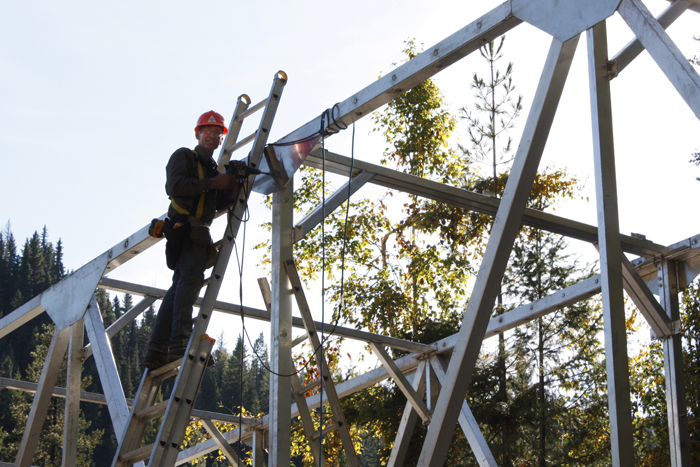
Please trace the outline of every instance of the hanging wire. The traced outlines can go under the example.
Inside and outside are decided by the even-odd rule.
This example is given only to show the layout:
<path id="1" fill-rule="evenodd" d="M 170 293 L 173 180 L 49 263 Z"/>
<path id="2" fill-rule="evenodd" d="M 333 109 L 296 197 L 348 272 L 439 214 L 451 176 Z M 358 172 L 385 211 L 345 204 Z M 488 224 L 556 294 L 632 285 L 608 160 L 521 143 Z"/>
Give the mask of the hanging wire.
<path id="1" fill-rule="evenodd" d="M 345 258 L 350 201 L 354 163 L 355 126 L 353 121 L 351 160 L 350 171 L 348 177 L 348 193 L 346 203 L 343 243 L 341 251 L 341 280 L 340 301 L 331 332 L 325 337 L 325 290 L 326 248 L 325 233 L 326 201 L 325 194 L 326 178 L 325 161 L 326 157 L 325 138 L 347 128 L 346 124 L 336 119 L 336 112 L 339 112 L 339 105 L 337 102 L 333 107 L 324 111 L 321 115 L 321 123 L 319 131 L 308 137 L 286 143 L 272 144 L 276 146 L 287 146 L 311 140 L 317 136 L 321 136 L 322 156 L 322 212 L 324 221 L 322 223 L 322 273 L 321 308 L 321 337 L 319 347 L 314 350 L 312 356 L 320 352 L 318 364 L 320 377 L 320 400 L 322 400 L 324 391 L 323 380 L 324 344 L 334 333 L 340 318 L 344 301 L 344 280 Z M 244 213 L 240 219 L 235 215 L 233 205 L 229 209 L 229 218 L 227 228 L 233 238 L 239 275 L 239 302 L 242 330 L 251 349 L 260 364 L 268 373 L 281 377 L 290 377 L 298 374 L 310 365 L 311 359 L 307 360 L 301 368 L 289 374 L 284 374 L 273 371 L 256 351 L 245 325 L 245 314 L 243 306 L 243 277 L 245 253 L 246 225 L 250 218 L 249 208 L 246 203 Z M 239 410 L 239 453 L 242 440 L 242 434 L 243 402 L 243 372 L 244 360 L 242 354 L 239 371 L 241 404 Z M 238 246 L 233 230 L 232 222 L 234 218 L 243 223 L 243 234 L 241 247 L 243 251 L 239 253 Z M 321 405 L 319 412 L 320 416 L 319 429 L 319 458 L 322 458 L 323 430 L 323 418 L 324 412 Z M 249 180 L 245 179 L 241 188 L 245 193 L 249 193 Z M 328 124 L 332 121 L 332 126 Z"/>
<path id="2" fill-rule="evenodd" d="M 322 259 L 321 290 L 321 337 L 318 351 L 317 364 L 319 371 L 320 382 L 319 407 L 319 426 L 318 430 L 319 434 L 319 461 L 322 457 L 323 433 L 323 393 L 324 389 L 323 378 L 324 349 L 323 344 L 325 341 L 325 254 L 325 229 L 326 209 L 325 188 L 326 184 L 325 179 L 325 159 L 326 155 L 325 148 L 325 133 L 324 129 L 325 117 L 328 111 L 325 111 L 321 118 L 321 136 L 322 158 L 322 220 L 321 224 Z"/>

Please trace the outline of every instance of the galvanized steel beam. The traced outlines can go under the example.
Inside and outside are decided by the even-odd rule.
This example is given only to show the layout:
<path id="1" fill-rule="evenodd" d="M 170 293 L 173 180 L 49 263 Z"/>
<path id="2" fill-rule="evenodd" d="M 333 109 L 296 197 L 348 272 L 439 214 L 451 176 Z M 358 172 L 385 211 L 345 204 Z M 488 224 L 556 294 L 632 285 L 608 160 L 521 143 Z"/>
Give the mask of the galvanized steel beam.
<path id="1" fill-rule="evenodd" d="M 481 467 L 497 467 L 496 461 L 483 435 L 479 426 L 466 401 L 464 401 L 462 405 L 458 420 L 464 434 L 475 456 L 477 461 Z M 445 382 L 445 365 L 442 357 L 435 355 L 430 358 L 430 366 L 434 371 L 441 385 Z"/>
<path id="2" fill-rule="evenodd" d="M 700 77 L 659 23 L 651 14 L 640 0 L 622 0 L 618 9 L 619 13 L 684 100 L 697 117 L 700 118 Z"/>
<path id="3" fill-rule="evenodd" d="M 658 337 L 665 337 L 676 333 L 674 326 L 662 307 L 653 295 L 629 260 L 622 254 L 622 266 L 623 287 L 639 310 L 650 326 L 654 334 Z"/>
<path id="4" fill-rule="evenodd" d="M 670 455 L 672 467 L 687 467 L 691 466 L 690 457 L 690 445 L 683 359 L 682 334 L 678 333 L 666 337 L 663 342 L 667 412 L 668 416 Z M 676 264 L 672 261 L 662 261 L 658 266 L 659 287 L 662 304 L 671 321 L 680 321 L 678 293 L 680 292 L 677 279 Z"/>
<path id="5" fill-rule="evenodd" d="M 83 319 L 70 326 L 70 329 L 66 391 L 67 396 L 65 401 L 64 420 L 62 466 L 68 466 L 77 465 L 77 459 L 79 428 L 81 375 L 83 358 L 82 353 L 84 330 Z"/>
<path id="6" fill-rule="evenodd" d="M 157 298 L 152 296 L 146 296 L 107 328 L 106 331 L 107 338 L 110 339 L 114 336 L 155 302 Z M 83 358 L 84 360 L 88 358 L 92 355 L 92 345 L 88 344 L 82 349 L 83 353 Z"/>
<path id="7" fill-rule="evenodd" d="M 374 174 L 369 183 L 397 190 L 495 217 L 502 200 L 393 170 L 389 168 L 361 161 L 355 159 L 353 174 L 359 171 Z M 598 241 L 597 227 L 526 207 L 522 220 L 522 224 L 593 244 Z M 669 252 L 667 247 L 647 240 L 621 234 L 623 250 L 626 252 L 652 258 Z M 326 171 L 348 176 L 351 165 L 351 159 L 342 155 L 326 151 Z M 316 168 L 321 168 L 320 151 L 313 151 L 306 160 L 305 165 Z"/>
<path id="8" fill-rule="evenodd" d="M 415 391 L 410 383 L 406 378 L 399 368 L 391 358 L 381 344 L 369 341 L 369 345 L 385 368 L 396 384 L 406 397 L 425 424 L 429 424 L 431 419 L 431 415 L 423 399 L 423 394 Z M 419 363 L 419 369 L 421 368 Z"/>
<path id="9" fill-rule="evenodd" d="M 587 31 L 588 57 L 594 157 L 599 244 L 602 286 L 605 343 L 611 440 L 612 462 L 615 467 L 634 466 L 634 448 L 632 430 L 629 375 L 623 290 L 622 266 L 623 262 L 620 241 L 612 123 L 612 115 L 608 66 L 606 23 L 602 22 Z"/>
<path id="10" fill-rule="evenodd" d="M 270 393 L 269 448 L 269 462 L 271 466 L 286 467 L 290 466 L 291 450 L 291 376 L 294 372 L 291 350 L 292 332 L 292 289 L 284 268 L 285 261 L 293 259 L 292 242 L 293 216 L 293 181 L 291 181 L 281 190 L 273 194 L 272 211 L 272 242 L 271 246 L 272 286 L 270 341 L 271 341 L 270 362 L 271 373 L 269 380 Z"/>
<path id="11" fill-rule="evenodd" d="M 373 178 L 373 173 L 362 172 L 350 181 L 345 183 L 341 188 L 337 190 L 330 196 L 326 198 L 325 203 L 320 204 L 310 212 L 294 227 L 293 234 L 293 242 L 295 243 L 301 240 L 306 234 L 312 230 L 324 220 L 324 212 L 327 217 L 360 188 Z"/>
<path id="12" fill-rule="evenodd" d="M 399 467 L 404 465 L 405 459 L 416 423 L 418 419 L 418 413 L 410 400 L 407 400 L 403 411 L 401 420 L 395 437 L 394 442 L 387 465 L 387 467 Z M 421 360 L 414 374 L 412 382 L 410 386 L 413 392 L 421 397 L 425 391 L 426 387 L 425 371 L 427 367 L 425 360 Z"/>
<path id="13" fill-rule="evenodd" d="M 570 66 L 578 40 L 577 36 L 564 43 L 553 40 L 514 161 L 501 203 L 492 228 L 490 237 L 463 321 L 448 369 L 445 381 L 434 412 L 432 422 L 428 429 L 419 460 L 420 465 L 428 467 L 442 467 L 453 434 L 478 355 L 513 244 L 519 230 L 526 204 Z"/>
<path id="14" fill-rule="evenodd" d="M 378 341 L 387 346 L 410 352 L 422 352 L 430 350 L 432 347 L 426 344 L 406 340 L 341 326 L 336 326 L 333 334 L 346 338 L 366 342 L 372 340 Z M 165 296 L 166 290 L 107 278 L 103 278 L 100 283 L 100 288 L 125 293 L 140 295 L 147 295 L 161 299 Z M 270 313 L 265 310 L 244 306 L 242 306 L 244 317 L 267 322 L 270 322 Z M 241 306 L 221 301 L 216 301 L 213 310 L 219 312 L 240 316 L 241 312 Z M 293 328 L 305 329 L 302 319 L 298 317 L 292 317 L 292 324 Z M 318 321 L 314 321 L 315 328 L 320 332 L 324 324 Z M 194 306 L 200 306 L 202 299 L 198 298 Z"/>
<path id="15" fill-rule="evenodd" d="M 512 15 L 510 0 L 505 2 L 463 28 L 431 47 L 413 59 L 403 64 L 363 89 L 337 104 L 335 116 L 336 120 L 342 124 L 348 125 L 369 114 L 388 102 L 480 48 L 483 45 L 507 32 L 522 22 Z M 300 135 L 311 135 L 317 133 L 321 125 L 321 115 L 276 142 L 278 144 L 294 140 Z M 338 129 L 337 125 L 333 124 L 329 126 L 333 131 Z"/>
<path id="16" fill-rule="evenodd" d="M 616 77 L 640 54 L 644 51 L 644 47 L 637 37 L 631 41 L 611 59 L 612 72 L 611 79 Z M 692 4 L 685 0 L 676 0 L 663 11 L 656 19 L 661 27 L 666 29 L 688 9 Z"/>
<path id="17" fill-rule="evenodd" d="M 227 459 L 233 466 L 237 467 L 241 466 L 240 459 L 232 447 L 223 437 L 221 433 L 212 421 L 204 419 L 202 423 L 204 427 L 209 434 L 212 440 L 214 440 Z"/>
<path id="18" fill-rule="evenodd" d="M 102 388 L 104 392 L 115 433 L 121 434 L 124 430 L 129 416 L 129 412 L 119 375 L 116 366 L 110 342 L 107 338 L 101 314 L 94 295 L 88 307 L 84 320 L 85 328 L 93 350 L 94 357 Z"/>

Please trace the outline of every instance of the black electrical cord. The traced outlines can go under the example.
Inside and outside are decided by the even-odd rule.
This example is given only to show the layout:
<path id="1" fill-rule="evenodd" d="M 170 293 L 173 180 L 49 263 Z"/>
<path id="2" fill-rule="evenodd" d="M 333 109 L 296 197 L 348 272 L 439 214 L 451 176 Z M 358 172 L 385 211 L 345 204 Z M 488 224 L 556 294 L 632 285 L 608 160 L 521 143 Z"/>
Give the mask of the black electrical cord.
<path id="1" fill-rule="evenodd" d="M 326 214 L 325 185 L 326 187 L 325 176 L 326 172 L 325 167 L 325 132 L 324 130 L 325 116 L 329 113 L 327 109 L 321 116 L 321 127 L 320 131 L 321 135 L 322 159 L 322 220 L 321 224 L 322 228 L 322 233 L 321 237 L 322 243 L 321 299 L 321 337 L 319 341 L 319 359 L 318 366 L 320 379 L 319 394 L 319 426 L 318 430 L 319 440 L 319 450 L 318 459 L 322 459 L 322 447 L 324 438 L 323 433 L 323 394 L 324 389 L 323 370 L 323 363 L 325 360 L 324 353 L 325 331 L 325 262 L 325 224 Z"/>
<path id="2" fill-rule="evenodd" d="M 302 143 L 313 140 L 319 136 L 319 132 L 316 132 L 311 135 L 305 138 L 300 139 L 287 142 L 277 143 L 271 143 L 270 146 L 277 146 L 281 147 L 285 146 L 289 146 Z"/>
<path id="3" fill-rule="evenodd" d="M 344 269 L 352 176 L 354 165 L 354 154 L 355 126 L 353 121 L 351 161 L 348 186 L 348 195 L 346 203 L 346 214 L 344 230 L 343 246 L 341 252 L 341 294 L 339 306 L 331 332 L 326 338 L 325 333 L 325 222 L 322 222 L 322 304 L 321 336 L 319 348 L 313 350 L 313 355 L 320 350 L 319 372 L 320 376 L 320 395 L 321 401 L 323 396 L 323 346 L 334 333 L 341 315 L 341 309 L 344 303 Z M 251 216 L 246 203 L 242 219 L 235 215 L 233 205 L 229 209 L 228 228 L 234 242 L 239 273 L 239 296 L 242 331 L 252 351 L 262 366 L 267 372 L 280 377 L 290 377 L 298 374 L 310 364 L 311 358 L 299 369 L 290 374 L 275 373 L 257 353 L 245 326 L 245 315 L 243 307 L 243 278 L 244 250 L 239 257 L 238 244 L 235 238 L 231 221 L 233 217 L 243 223 L 243 237 L 242 248 L 245 249 L 246 225 Z M 309 141 L 320 135 L 322 142 L 322 200 L 323 220 L 326 216 L 325 183 L 325 138 L 347 128 L 345 123 L 336 119 L 335 113 L 340 110 L 337 102 L 333 107 L 324 111 L 321 115 L 321 126 L 319 131 L 306 138 L 289 142 L 272 144 L 274 146 L 287 146 Z M 243 369 L 244 361 L 241 357 L 239 372 L 241 404 L 239 410 L 239 453 L 242 440 L 242 425 L 243 407 L 242 403 L 243 391 Z M 321 408 L 320 412 L 319 435 L 321 442 L 318 449 L 322 450 L 323 430 L 323 412 Z M 242 188 L 245 193 L 249 193 L 248 179 L 246 179 Z M 332 120 L 335 129 L 325 125 Z M 318 456 L 323 456 L 321 451 Z"/>
<path id="4" fill-rule="evenodd" d="M 244 253 L 247 221 L 250 219 L 250 215 L 247 204 L 244 212 L 248 212 L 248 216 L 243 216 L 245 220 L 240 219 L 232 213 L 233 207 L 229 208 L 230 215 L 228 223 L 228 227 L 232 237 L 233 235 L 233 229 L 231 223 L 231 218 L 235 218 L 242 221 L 244 226 L 243 233 L 243 238 L 242 247 L 244 251 L 239 256 L 238 243 L 234 237 L 234 246 L 235 250 L 239 275 L 239 301 L 242 329 L 251 350 L 265 370 L 269 373 L 281 377 L 290 377 L 298 374 L 300 371 L 308 366 L 308 362 L 300 369 L 288 374 L 277 373 L 270 368 L 255 351 L 252 341 L 245 325 L 245 314 L 243 304 L 243 287 Z M 241 188 L 247 193 L 249 193 L 248 186 L 248 181 L 246 178 L 245 185 Z"/>
<path id="5" fill-rule="evenodd" d="M 325 198 L 326 174 L 325 164 L 326 160 L 325 138 L 347 128 L 347 125 L 342 122 L 338 122 L 335 117 L 335 112 L 340 106 L 336 103 L 331 109 L 327 109 L 321 116 L 321 125 L 320 129 L 322 153 L 322 242 L 321 306 L 321 336 L 319 347 L 313 353 L 320 352 L 320 362 L 318 362 L 320 381 L 319 396 L 321 401 L 323 400 L 324 382 L 323 371 L 325 359 L 324 354 L 324 343 L 332 336 L 325 337 L 325 281 L 326 259 L 325 223 L 326 215 L 326 196 Z M 322 459 L 323 431 L 323 424 L 324 414 L 321 404 L 319 412 L 319 459 Z M 328 132 L 329 128 L 326 127 L 326 122 L 330 123 L 330 119 L 338 130 L 334 132 Z M 344 240 L 342 253 L 343 263 L 342 267 L 344 268 L 344 262 L 345 240 Z M 353 155 L 354 153 L 354 131 L 353 133 Z M 352 170 L 350 176 L 349 189 L 351 184 Z M 349 195 L 348 198 L 348 204 L 346 214 L 349 210 Z M 333 329 L 334 332 L 337 325 L 337 319 Z M 345 229 L 347 230 L 347 219 Z M 337 318 L 341 315 L 339 312 Z"/>
<path id="6" fill-rule="evenodd" d="M 337 313 L 334 320 L 333 327 L 328 336 L 323 342 L 325 342 L 332 337 L 336 329 L 341 316 L 341 312 L 344 305 L 344 281 L 345 261 L 345 257 L 347 238 L 347 230 L 348 226 L 350 201 L 352 186 L 352 175 L 354 167 L 354 154 L 355 132 L 355 126 L 353 121 L 353 126 L 351 146 L 351 162 L 348 183 L 348 190 L 346 202 L 346 207 L 344 227 L 343 244 L 341 250 L 341 271 L 340 296 Z"/>
<path id="7" fill-rule="evenodd" d="M 333 123 L 339 130 L 329 134 L 334 134 L 341 130 L 347 129 L 347 125 L 343 122 L 338 120 L 335 115 L 336 111 L 339 112 L 339 105 L 337 102 L 333 107 L 324 111 L 321 115 L 321 125 L 320 130 L 309 137 L 291 142 L 271 144 L 274 146 L 286 146 L 308 141 L 319 135 L 327 134 L 328 130 L 325 126 L 326 119 L 332 120 Z M 255 356 L 266 371 L 271 374 L 282 377 L 290 377 L 298 374 L 310 364 L 310 360 L 307 361 L 301 369 L 297 370 L 290 374 L 283 374 L 273 371 L 254 350 L 251 340 L 244 323 L 244 314 L 241 295 L 240 300 L 241 314 L 243 330 L 247 340 Z M 342 303 L 342 288 L 344 277 L 344 263 L 345 247 L 347 236 L 347 228 L 350 192 L 351 187 L 349 183 L 348 190 L 348 197 L 346 211 L 346 221 L 344 239 L 342 251 L 342 261 L 343 269 L 341 272 L 341 305 Z M 355 127 L 353 121 L 353 128 L 350 177 L 351 180 L 354 161 L 354 149 Z M 333 325 L 333 329 L 327 338 L 321 338 L 320 347 L 331 337 L 337 326 L 340 316 L 339 312 Z M 325 137 L 322 138 L 323 154 L 323 166 L 324 188 L 325 186 Z M 239 263 L 239 274 L 241 278 L 239 284 L 242 293 L 242 260 Z M 323 193 L 323 212 L 325 220 L 325 190 Z M 238 219 L 244 222 L 248 222 L 250 215 L 248 211 L 248 217 L 244 220 Z M 312 356 L 319 350 L 319 348 L 313 350 Z M 325 252 L 325 237 L 322 244 Z M 237 245 L 234 241 L 238 258 L 238 252 Z M 322 320 L 322 337 L 324 323 Z M 246 213 L 248 208 L 246 205 Z M 233 217 L 238 218 L 232 214 Z"/>

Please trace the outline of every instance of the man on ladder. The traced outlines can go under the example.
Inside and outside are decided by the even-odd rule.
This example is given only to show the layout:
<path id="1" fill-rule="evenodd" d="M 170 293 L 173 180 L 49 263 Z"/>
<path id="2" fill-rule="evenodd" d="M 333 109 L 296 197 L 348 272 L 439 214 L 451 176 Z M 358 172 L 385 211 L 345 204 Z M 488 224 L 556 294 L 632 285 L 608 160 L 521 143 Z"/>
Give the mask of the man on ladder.
<path id="1" fill-rule="evenodd" d="M 156 369 L 168 363 L 182 358 L 187 348 L 192 330 L 192 316 L 193 306 L 203 285 L 205 270 L 214 265 L 217 252 L 212 243 L 209 228 L 216 211 L 225 208 L 237 199 L 239 188 L 238 179 L 233 175 L 218 172 L 212 153 L 220 146 L 223 137 L 228 131 L 222 115 L 212 110 L 200 115 L 195 128 L 195 135 L 198 143 L 195 149 L 181 148 L 172 154 L 166 167 L 166 192 L 171 200 L 166 221 L 161 223 L 155 219 L 152 225 L 152 236 L 163 236 L 157 231 L 161 229 L 167 239 L 166 256 L 168 267 L 174 270 L 172 285 L 167 292 L 159 309 L 143 364 L 147 369 Z M 245 167 L 244 162 L 236 161 L 233 165 Z"/>

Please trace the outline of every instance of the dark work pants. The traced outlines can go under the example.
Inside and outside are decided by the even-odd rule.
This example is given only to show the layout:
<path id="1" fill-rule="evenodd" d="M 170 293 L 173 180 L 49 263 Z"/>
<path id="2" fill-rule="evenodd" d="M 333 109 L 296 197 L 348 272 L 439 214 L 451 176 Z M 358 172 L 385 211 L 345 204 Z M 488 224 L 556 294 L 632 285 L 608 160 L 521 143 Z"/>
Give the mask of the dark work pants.
<path id="1" fill-rule="evenodd" d="M 185 241 L 173 275 L 173 281 L 160 306 L 152 332 L 149 349 L 168 354 L 168 349 L 183 350 L 187 347 L 192 330 L 192 318 L 193 306 L 203 285 L 207 246 L 192 243 L 188 237 Z"/>

